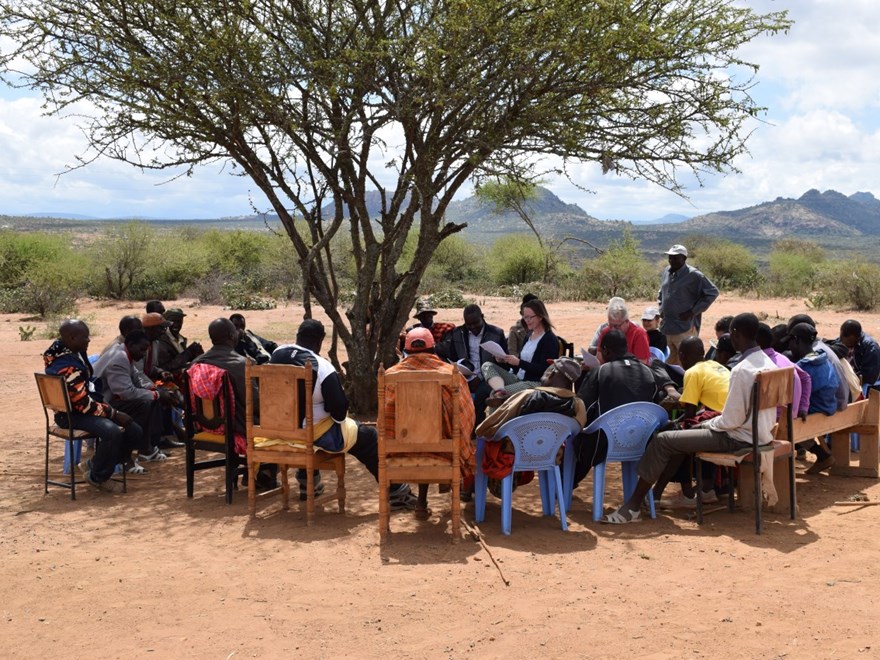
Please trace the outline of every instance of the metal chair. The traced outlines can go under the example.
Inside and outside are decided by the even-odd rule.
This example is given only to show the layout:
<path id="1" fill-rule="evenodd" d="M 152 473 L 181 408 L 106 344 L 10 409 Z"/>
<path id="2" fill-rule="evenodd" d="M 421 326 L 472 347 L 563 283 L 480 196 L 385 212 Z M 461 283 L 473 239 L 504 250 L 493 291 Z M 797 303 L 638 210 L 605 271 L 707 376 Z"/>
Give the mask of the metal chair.
<path id="1" fill-rule="evenodd" d="M 606 468 L 608 462 L 620 462 L 621 466 L 624 494 L 624 501 L 627 501 L 634 491 L 638 479 L 636 469 L 638 462 L 644 453 L 647 442 L 655 431 L 669 420 L 667 411 L 660 406 L 649 402 L 635 402 L 622 405 L 604 413 L 584 429 L 584 433 L 604 432 L 608 445 L 607 457 L 604 462 L 594 467 L 593 474 L 593 521 L 599 521 L 603 514 Z M 567 446 L 564 465 L 565 503 L 570 508 L 573 489 L 574 466 L 575 462 L 574 448 Z M 648 498 L 651 518 L 656 518 L 653 492 L 649 491 Z"/>
<path id="2" fill-rule="evenodd" d="M 235 402 L 228 373 L 220 367 L 197 362 L 182 374 L 184 400 L 186 441 L 185 453 L 187 498 L 193 498 L 195 472 L 220 467 L 225 468 L 225 497 L 227 505 L 231 503 L 238 476 L 246 471 L 246 460 L 236 452 L 234 418 Z M 192 391 L 191 379 L 199 371 L 207 378 L 217 378 L 220 382 L 212 382 L 211 390 L 216 392 L 215 396 L 203 397 Z M 223 458 L 196 461 L 196 450 L 223 454 Z"/>
<path id="3" fill-rule="evenodd" d="M 46 425 L 44 484 L 44 493 L 48 494 L 49 485 L 59 486 L 70 490 L 71 500 L 76 500 L 76 484 L 85 482 L 76 478 L 76 471 L 73 465 L 70 466 L 70 482 L 49 480 L 49 444 L 51 436 L 65 441 L 65 454 L 72 459 L 79 456 L 78 450 L 83 440 L 93 440 L 98 443 L 101 439 L 88 432 L 73 428 L 70 419 L 72 410 L 65 382 L 63 376 L 34 373 L 43 407 Z M 67 417 L 67 429 L 55 423 L 55 416 L 60 414 Z M 122 474 L 123 491 L 127 493 L 127 482 L 124 468 Z M 52 417 L 48 414 L 52 411 Z"/>
<path id="4" fill-rule="evenodd" d="M 507 437 L 514 446 L 515 456 L 512 472 L 502 480 L 502 533 L 508 536 L 511 532 L 513 480 L 514 472 L 535 471 L 539 473 L 539 482 L 544 515 L 554 515 L 558 500 L 561 528 L 567 532 L 566 507 L 561 476 L 556 460 L 559 449 L 565 442 L 568 446 L 581 429 L 577 420 L 557 413 L 534 413 L 515 418 L 502 425 L 490 441 L 500 441 Z M 475 520 L 480 523 L 484 520 L 488 479 L 481 467 L 486 438 L 480 437 L 477 444 L 475 488 Z"/>

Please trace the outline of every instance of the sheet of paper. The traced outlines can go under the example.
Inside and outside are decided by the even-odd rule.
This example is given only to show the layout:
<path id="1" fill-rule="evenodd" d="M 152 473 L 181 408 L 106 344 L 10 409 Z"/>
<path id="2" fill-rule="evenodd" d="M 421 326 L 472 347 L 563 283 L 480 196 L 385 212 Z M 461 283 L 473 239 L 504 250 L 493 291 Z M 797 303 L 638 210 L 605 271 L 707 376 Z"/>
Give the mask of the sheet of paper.
<path id="1" fill-rule="evenodd" d="M 475 376 L 475 373 L 469 368 L 462 363 L 462 360 L 455 363 L 457 368 L 467 380 Z"/>
<path id="2" fill-rule="evenodd" d="M 585 348 L 581 347 L 581 352 L 583 359 L 583 364 L 588 368 L 594 368 L 599 366 L 599 362 L 596 356 L 592 354 Z"/>
<path id="3" fill-rule="evenodd" d="M 493 341 L 488 341 L 480 344 L 480 346 L 494 357 L 497 358 L 501 358 L 506 357 L 507 353 L 497 342 Z"/>

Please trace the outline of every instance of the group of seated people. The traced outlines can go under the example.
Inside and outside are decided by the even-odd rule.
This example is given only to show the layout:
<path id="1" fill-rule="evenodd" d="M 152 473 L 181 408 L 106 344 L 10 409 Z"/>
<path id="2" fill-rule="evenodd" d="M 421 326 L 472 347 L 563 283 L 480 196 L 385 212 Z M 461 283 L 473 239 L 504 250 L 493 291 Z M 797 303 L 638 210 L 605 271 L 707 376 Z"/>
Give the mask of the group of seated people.
<path id="1" fill-rule="evenodd" d="M 680 365 L 668 365 L 656 355 L 665 353 L 651 333 L 656 329 L 656 309 L 646 309 L 640 326 L 630 321 L 625 301 L 616 297 L 608 303 L 608 322 L 595 331 L 596 367 L 560 354 L 560 344 L 543 301 L 528 295 L 520 305 L 520 319 L 508 332 L 486 322 L 478 305 L 465 306 L 462 326 L 436 323 L 436 311 L 426 301 L 418 304 L 415 324 L 404 333 L 400 362 L 387 370 L 433 370 L 455 373 L 460 382 L 458 400 L 444 392 L 444 435 L 451 435 L 452 406 L 459 407 L 463 499 L 473 482 L 476 437 L 493 438 L 505 420 L 536 412 L 557 412 L 577 419 L 582 427 L 618 405 L 645 400 L 681 408 L 680 419 L 654 436 L 638 466 L 639 481 L 631 497 L 603 522 L 621 524 L 639 520 L 644 498 L 651 489 L 658 500 L 670 480 L 681 483 L 681 494 L 668 501 L 673 506 L 692 506 L 695 501 L 690 457 L 697 451 L 732 451 L 752 445 L 749 393 L 758 371 L 794 366 L 794 413 L 802 417 L 815 412 L 831 415 L 862 396 L 862 386 L 874 386 L 880 373 L 880 347 L 853 319 L 843 323 L 837 340 L 819 340 L 814 320 L 802 313 L 771 329 L 750 312 L 719 320 L 709 351 L 698 336 L 685 339 L 679 347 Z M 44 354 L 47 373 L 64 374 L 73 408 L 72 425 L 95 432 L 103 440 L 84 468 L 88 482 L 104 491 L 117 489 L 110 478 L 116 465 L 127 461 L 133 471 L 142 462 L 164 460 L 166 449 L 181 445 L 180 395 L 175 388 L 182 370 L 210 364 L 228 372 L 234 391 L 236 433 L 245 435 L 245 369 L 248 359 L 256 363 L 313 365 L 315 376 L 313 399 L 317 446 L 329 452 L 349 452 L 378 479 L 377 429 L 351 420 L 341 377 L 321 352 L 326 330 L 318 320 L 302 321 L 293 343 L 280 346 L 248 331 L 241 314 L 213 320 L 207 328 L 212 346 L 207 352 L 181 335 L 185 313 L 179 309 L 158 309 L 153 300 L 143 317 L 126 316 L 119 323 L 120 334 L 92 364 L 88 358 L 89 328 L 79 320 L 64 321 L 59 338 Z M 604 462 L 608 444 L 602 434 L 581 433 L 573 440 L 576 462 L 572 487 L 576 488 L 594 466 Z M 503 479 L 513 467 L 512 447 L 503 441 L 488 443 L 482 467 L 490 479 Z M 407 484 L 395 484 L 390 492 L 391 509 L 412 509 L 419 518 L 428 517 L 427 488 L 420 486 L 417 497 Z M 817 456 L 807 472 L 813 474 L 829 469 L 835 460 L 823 445 L 814 441 L 804 448 Z M 759 414 L 759 444 L 769 443 L 776 419 L 772 409 Z M 274 466 L 263 466 L 256 485 L 275 486 Z M 703 500 L 713 501 L 718 483 L 710 477 Z M 301 498 L 305 498 L 306 474 L 297 473 Z M 318 473 L 314 480 L 316 496 L 324 490 Z M 530 475 L 522 474 L 516 483 L 525 483 Z"/>

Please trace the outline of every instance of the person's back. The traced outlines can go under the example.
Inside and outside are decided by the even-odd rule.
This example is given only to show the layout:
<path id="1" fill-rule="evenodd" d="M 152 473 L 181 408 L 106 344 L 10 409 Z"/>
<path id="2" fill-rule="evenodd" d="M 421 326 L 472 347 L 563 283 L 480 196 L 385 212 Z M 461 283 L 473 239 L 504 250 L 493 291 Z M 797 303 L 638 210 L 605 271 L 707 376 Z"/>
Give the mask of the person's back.
<path id="1" fill-rule="evenodd" d="M 821 412 L 827 415 L 831 415 L 837 412 L 836 392 L 839 384 L 839 379 L 825 351 L 813 351 L 798 360 L 797 365 L 803 369 L 811 378 L 811 388 L 809 413 Z"/>
<path id="2" fill-rule="evenodd" d="M 704 360 L 697 363 L 685 371 L 683 392 L 680 401 L 683 404 L 701 405 L 713 411 L 720 412 L 723 408 L 728 395 L 731 372 L 727 368 L 713 360 Z"/>

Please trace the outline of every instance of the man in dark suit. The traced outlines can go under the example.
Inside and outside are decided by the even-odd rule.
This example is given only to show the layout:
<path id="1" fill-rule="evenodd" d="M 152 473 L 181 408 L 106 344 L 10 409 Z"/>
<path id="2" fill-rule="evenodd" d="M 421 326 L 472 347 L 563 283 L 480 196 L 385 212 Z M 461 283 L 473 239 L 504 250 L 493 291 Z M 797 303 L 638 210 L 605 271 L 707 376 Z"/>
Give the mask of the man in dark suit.
<path id="1" fill-rule="evenodd" d="M 461 363 L 475 374 L 469 378 L 468 383 L 470 390 L 474 396 L 476 412 L 476 423 L 479 424 L 485 416 L 485 403 L 492 390 L 482 377 L 480 366 L 485 362 L 496 362 L 495 358 L 480 346 L 483 342 L 494 341 L 504 350 L 508 344 L 503 330 L 496 326 L 486 323 L 480 307 L 474 303 L 465 307 L 463 311 L 464 324 L 455 328 L 445 336 L 444 340 L 437 345 L 436 350 L 438 355 L 454 363 Z"/>

